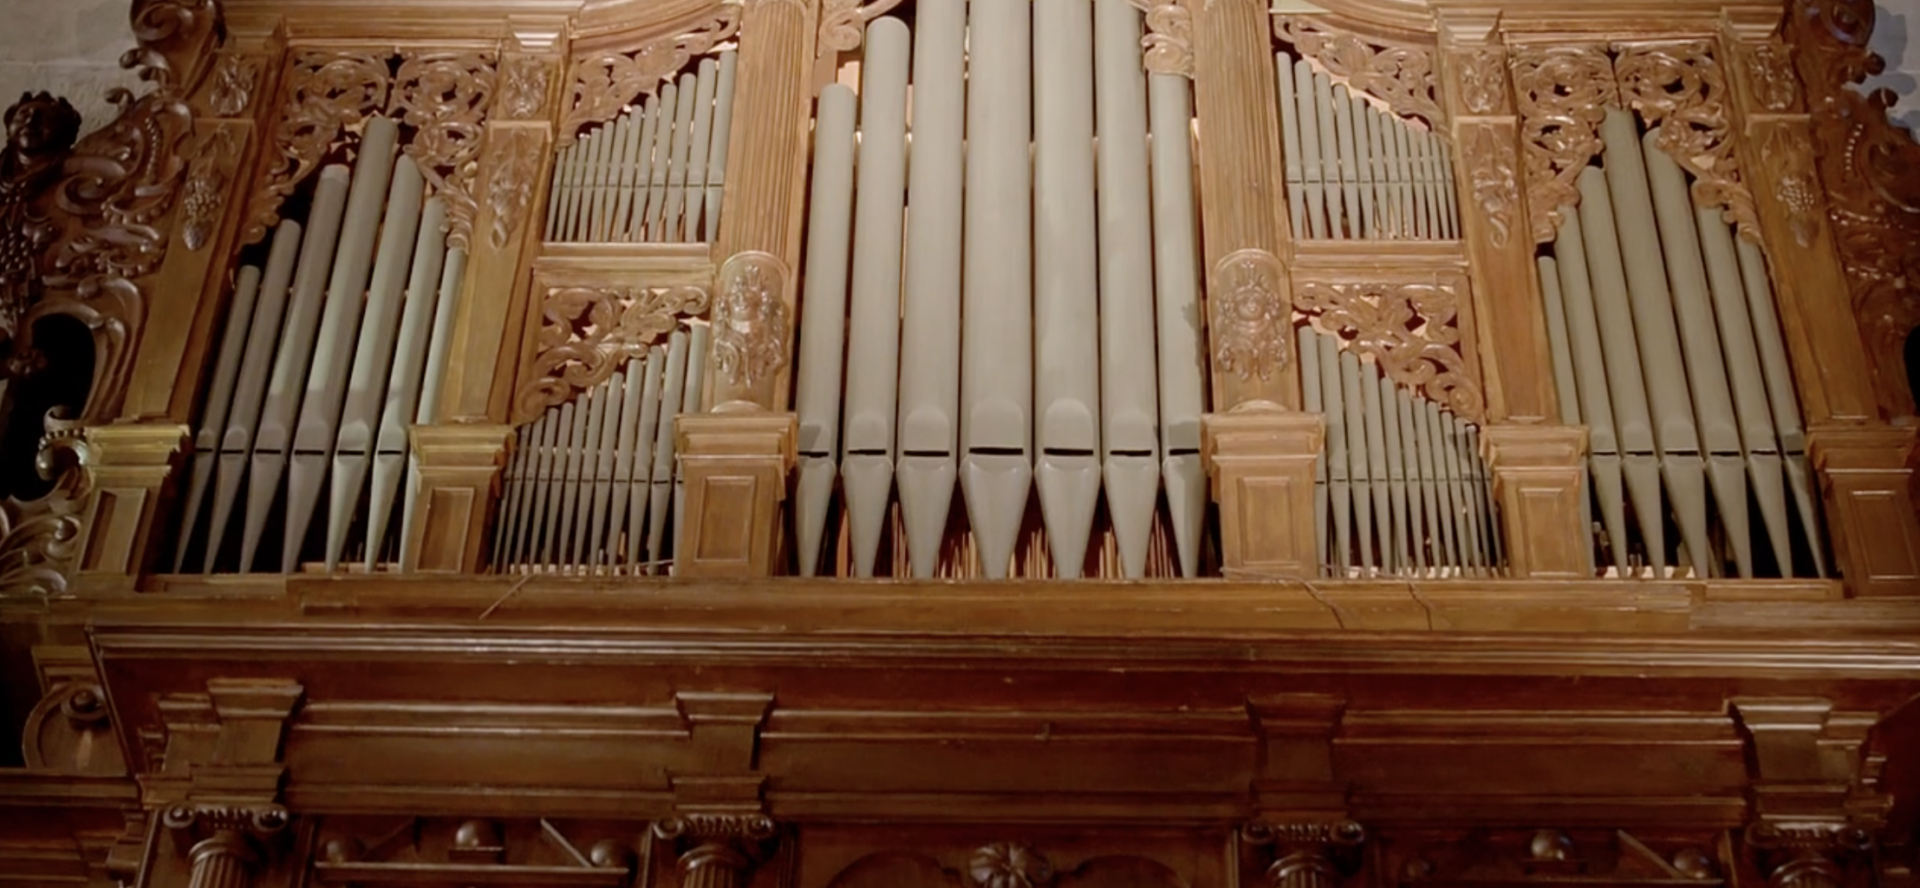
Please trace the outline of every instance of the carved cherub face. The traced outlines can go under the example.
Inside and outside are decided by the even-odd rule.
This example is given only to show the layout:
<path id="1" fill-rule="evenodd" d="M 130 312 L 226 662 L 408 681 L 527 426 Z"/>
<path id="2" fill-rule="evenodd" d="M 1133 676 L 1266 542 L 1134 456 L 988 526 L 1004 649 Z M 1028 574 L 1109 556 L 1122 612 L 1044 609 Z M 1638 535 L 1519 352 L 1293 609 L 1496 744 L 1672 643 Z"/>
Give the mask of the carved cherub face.
<path id="1" fill-rule="evenodd" d="M 35 94 L 23 94 L 20 100 L 9 109 L 6 115 L 7 145 L 9 151 L 21 160 L 30 160 L 61 153 L 71 147 L 77 137 L 80 123 L 79 115 L 66 100 L 42 92 Z"/>

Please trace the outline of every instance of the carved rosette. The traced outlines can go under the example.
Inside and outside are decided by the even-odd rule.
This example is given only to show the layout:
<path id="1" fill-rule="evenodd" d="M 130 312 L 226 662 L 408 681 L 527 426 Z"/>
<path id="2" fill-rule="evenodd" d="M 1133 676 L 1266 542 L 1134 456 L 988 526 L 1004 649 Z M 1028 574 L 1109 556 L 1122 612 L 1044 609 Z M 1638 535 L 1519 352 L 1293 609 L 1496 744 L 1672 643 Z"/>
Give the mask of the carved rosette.
<path id="1" fill-rule="evenodd" d="M 1423 117 L 1438 130 L 1444 130 L 1446 116 L 1437 95 L 1438 79 L 1433 46 L 1368 37 L 1327 24 L 1313 16 L 1281 15 L 1274 18 L 1274 33 L 1336 81 L 1387 103 L 1397 114 Z"/>
<path id="2" fill-rule="evenodd" d="M 1486 233 L 1487 243 L 1495 249 L 1504 249 L 1511 239 L 1520 203 L 1519 178 L 1516 169 L 1516 151 L 1506 130 L 1497 126 L 1477 125 L 1463 131 L 1461 138 L 1470 192 L 1488 226 Z M 1533 192 L 1535 230 L 1543 221 L 1550 228 L 1557 226 L 1557 213 L 1544 216 L 1537 209 L 1542 196 Z"/>
<path id="3" fill-rule="evenodd" d="M 278 220 L 282 203 L 317 166 L 345 130 L 351 129 L 386 106 L 393 79 L 386 59 L 366 52 L 307 50 L 295 53 L 285 77 L 284 96 L 273 136 L 271 166 L 255 192 L 244 238 L 247 243 L 258 242 Z"/>
<path id="4" fill-rule="evenodd" d="M 1484 416 L 1484 395 L 1463 354 L 1458 312 L 1462 297 L 1456 284 L 1433 282 L 1336 282 L 1295 279 L 1293 310 L 1308 316 L 1319 331 L 1339 337 L 1361 353 L 1375 359 L 1394 382 L 1419 391 L 1462 416 L 1479 422 Z"/>
<path id="5" fill-rule="evenodd" d="M 1176 0 L 1136 0 L 1136 4 L 1145 14 L 1146 33 L 1142 39 L 1144 54 L 1144 67 L 1149 73 L 1172 74 L 1191 78 L 1193 74 L 1193 11 L 1187 4 Z"/>
<path id="6" fill-rule="evenodd" d="M 724 379 L 736 389 L 750 389 L 772 379 L 787 366 L 790 319 L 782 296 L 788 271 L 778 257 L 762 251 L 747 251 L 732 256 L 719 270 L 712 320 L 713 327 L 712 348 L 717 368 Z"/>
<path id="7" fill-rule="evenodd" d="M 1223 256 L 1216 266 L 1208 300 L 1212 307 L 1212 330 L 1214 365 L 1221 371 L 1236 375 L 1244 381 L 1267 380 L 1289 364 L 1292 341 L 1291 317 L 1283 292 L 1283 270 L 1279 260 L 1265 250 L 1245 249 Z"/>
<path id="8" fill-rule="evenodd" d="M 1001 842 L 984 846 L 974 851 L 969 858 L 967 872 L 972 884 L 978 888 L 1044 888 L 1053 882 L 1057 870 L 1044 854 L 1027 845 Z"/>
<path id="9" fill-rule="evenodd" d="M 486 194 L 491 221 L 489 241 L 495 249 L 504 248 L 515 233 L 524 226 L 532 198 L 537 189 L 536 179 L 541 171 L 543 131 L 528 127 L 496 128 L 493 138 L 496 143 L 491 150 L 489 179 Z"/>
<path id="10" fill-rule="evenodd" d="M 734 36 L 740 21 L 740 5 L 726 2 L 715 7 L 711 17 L 689 32 L 657 39 L 633 50 L 596 52 L 573 61 L 569 77 L 571 85 L 567 108 L 559 133 L 562 139 L 569 139 L 586 126 L 611 119 L 641 95 L 650 94 L 689 63 L 694 56 L 710 51 L 714 46 Z"/>
<path id="11" fill-rule="evenodd" d="M 1746 236 L 1758 239 L 1759 229 L 1752 197 L 1740 176 L 1731 131 L 1731 111 L 1727 81 L 1706 40 L 1617 44 L 1616 72 L 1621 101 L 1639 113 L 1648 126 L 1660 125 L 1659 146 L 1695 177 L 1690 190 L 1696 205 L 1722 208 L 1727 221 L 1736 223 Z"/>
<path id="12" fill-rule="evenodd" d="M 1577 176 L 1604 148 L 1598 131 L 1608 106 L 1619 104 L 1611 60 L 1603 47 L 1592 44 L 1517 47 L 1512 56 L 1514 90 L 1521 122 L 1532 235 L 1537 243 L 1553 240 L 1561 219 L 1561 209 L 1578 203 Z M 1492 182 L 1482 185 L 1479 171 L 1485 146 L 1471 143 L 1464 152 L 1475 166 L 1474 191 L 1478 200 L 1498 187 Z"/>
<path id="13" fill-rule="evenodd" d="M 629 358 L 644 355 L 650 346 L 665 339 L 682 319 L 706 312 L 710 298 L 704 289 L 694 286 L 641 287 L 554 287 L 546 292 L 531 379 L 515 396 L 516 421 L 530 421 L 548 407 L 564 403 L 575 394 L 607 380 Z"/>
<path id="14" fill-rule="evenodd" d="M 1796 0 L 1787 19 L 1787 36 L 1815 125 L 1811 129 L 1812 153 L 1849 286 L 1852 304 L 1875 362 L 1883 407 L 1896 416 L 1914 412 L 1914 394 L 1905 387 L 1905 340 L 1920 321 L 1920 223 L 1920 178 L 1911 173 L 1920 167 L 1920 144 L 1886 117 L 1895 95 L 1884 88 L 1865 95 L 1851 87 L 1885 66 L 1868 48 L 1877 12 L 1871 0 Z M 1797 121 L 1774 126 L 1802 126 Z"/>
<path id="15" fill-rule="evenodd" d="M 468 249 L 477 209 L 473 191 L 484 121 L 495 86 L 494 56 L 490 53 L 454 52 L 424 52 L 404 55 L 394 78 L 389 113 L 416 131 L 402 150 L 417 162 L 428 183 L 447 203 L 447 242 L 450 248 Z"/>

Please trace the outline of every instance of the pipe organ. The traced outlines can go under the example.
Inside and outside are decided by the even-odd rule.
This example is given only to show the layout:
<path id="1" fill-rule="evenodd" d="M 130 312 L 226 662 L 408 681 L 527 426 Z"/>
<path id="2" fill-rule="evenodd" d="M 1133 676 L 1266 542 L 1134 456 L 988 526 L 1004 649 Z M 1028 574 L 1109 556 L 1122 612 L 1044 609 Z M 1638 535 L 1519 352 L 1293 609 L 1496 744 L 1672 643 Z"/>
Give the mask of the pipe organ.
<path id="1" fill-rule="evenodd" d="M 1912 402 L 1886 352 L 1917 325 L 1920 147 L 1860 92 L 1871 0 L 1317 0 L 381 0 L 129 0 L 143 92 L 77 142 L 70 108 L 39 94 L 8 110 L 0 170 L 0 475 L 33 461 L 47 487 L 0 498 L 0 724 L 22 742 L 0 765 L 0 882 L 188 888 L 488 885 L 504 888 L 1388 888 L 1909 888 L 1920 856 L 1920 537 Z M 48 411 L 69 368 L 92 365 L 91 392 Z"/>
<path id="2" fill-rule="evenodd" d="M 584 6 L 552 42 L 455 51 L 424 37 L 388 49 L 294 39 L 256 104 L 262 147 L 231 172 L 245 221 L 204 257 L 218 306 L 181 391 L 190 433 L 153 564 L 162 576 L 471 570 L 523 576 L 786 574 L 889 579 L 1372 579 L 1845 577 L 1862 535 L 1834 531 L 1817 430 L 1860 412 L 1823 380 L 1853 358 L 1810 360 L 1846 332 L 1824 332 L 1792 255 L 1818 246 L 1817 221 L 1765 195 L 1780 140 L 1751 145 L 1734 122 L 1805 104 L 1729 61 L 1724 31 L 1605 41 L 1493 32 L 1471 53 L 1438 25 L 1350 10 L 1204 14 L 1177 0 L 828 0 L 809 30 L 756 0 L 691 7 L 656 21 Z"/>

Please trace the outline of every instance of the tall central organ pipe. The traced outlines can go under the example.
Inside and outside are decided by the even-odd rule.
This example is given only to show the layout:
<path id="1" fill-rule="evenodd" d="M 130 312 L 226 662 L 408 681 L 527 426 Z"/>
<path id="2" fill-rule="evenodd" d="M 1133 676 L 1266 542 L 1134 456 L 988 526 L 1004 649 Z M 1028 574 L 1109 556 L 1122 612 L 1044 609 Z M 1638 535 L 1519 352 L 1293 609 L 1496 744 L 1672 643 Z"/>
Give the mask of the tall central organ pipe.
<path id="1" fill-rule="evenodd" d="M 962 335 L 962 458 L 960 476 L 985 577 L 1006 577 L 1032 483 L 1033 328 L 1032 263 L 1028 141 L 1031 120 L 1029 0 L 972 0 L 969 5 L 967 118 Z"/>

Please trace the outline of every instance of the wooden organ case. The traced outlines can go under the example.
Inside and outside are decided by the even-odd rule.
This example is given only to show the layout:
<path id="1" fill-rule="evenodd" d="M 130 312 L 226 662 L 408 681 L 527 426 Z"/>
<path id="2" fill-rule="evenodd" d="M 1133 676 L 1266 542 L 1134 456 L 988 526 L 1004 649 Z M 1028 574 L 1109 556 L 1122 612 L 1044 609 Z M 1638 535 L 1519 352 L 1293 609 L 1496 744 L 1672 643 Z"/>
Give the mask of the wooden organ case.
<path id="1" fill-rule="evenodd" d="M 1321 0 L 474 0 L 133 0 L 131 66 L 149 85 L 77 142 L 71 107 L 43 93 L 13 106 L 1 172 L 0 708 L 22 754 L 0 760 L 0 884 L 218 888 L 562 885 L 604 888 L 1526 888 L 1903 888 L 1920 865 L 1920 575 L 1908 337 L 1920 323 L 1920 147 L 1853 85 L 1876 67 L 1865 0 Z"/>

